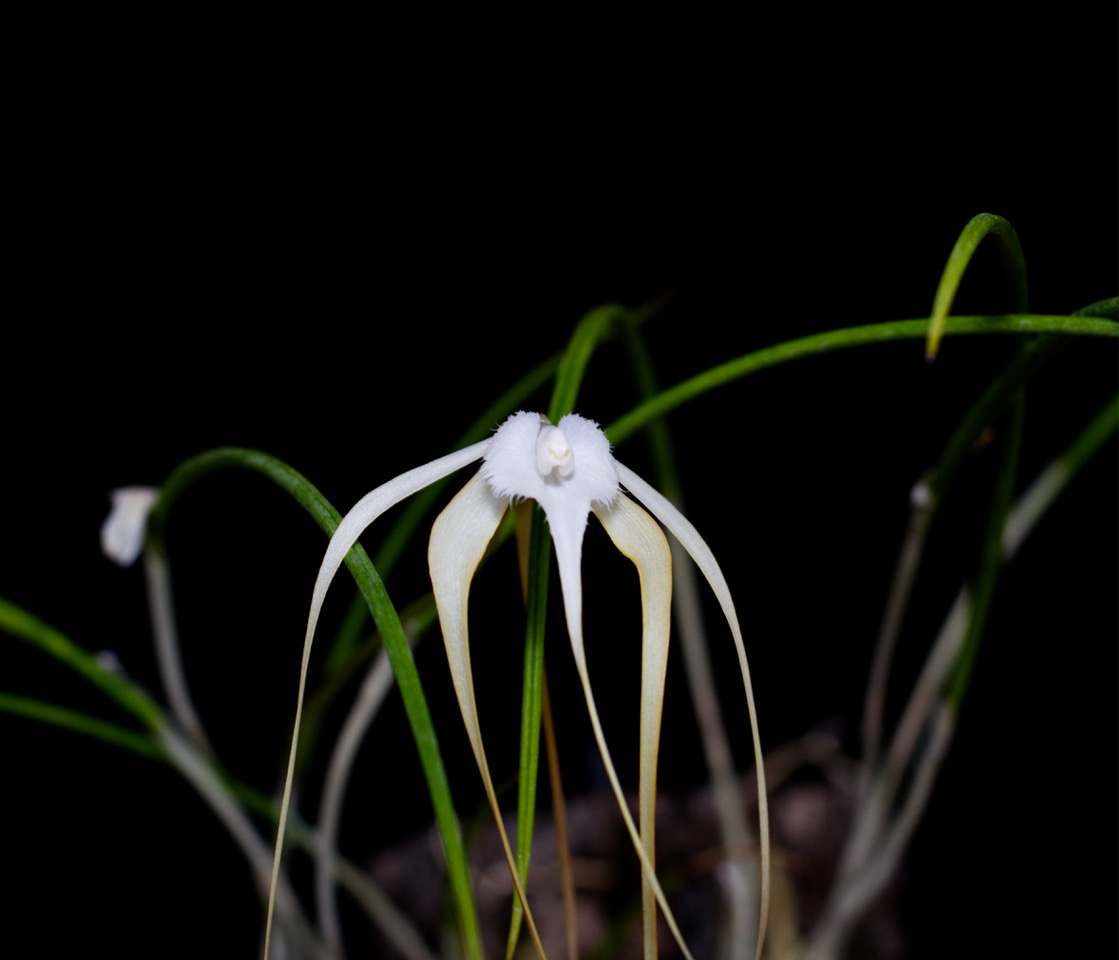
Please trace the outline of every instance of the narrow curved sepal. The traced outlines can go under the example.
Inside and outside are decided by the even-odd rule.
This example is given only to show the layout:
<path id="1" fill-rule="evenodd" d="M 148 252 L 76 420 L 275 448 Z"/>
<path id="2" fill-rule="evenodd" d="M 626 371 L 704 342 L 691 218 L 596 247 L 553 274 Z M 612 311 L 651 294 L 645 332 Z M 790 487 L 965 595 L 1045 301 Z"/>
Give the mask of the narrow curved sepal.
<path id="1" fill-rule="evenodd" d="M 768 807 L 765 783 L 764 764 L 751 679 L 741 631 L 729 587 L 712 551 L 693 526 L 671 502 L 631 470 L 618 462 L 617 467 L 620 482 L 674 535 L 696 563 L 713 590 L 731 630 L 740 665 L 751 725 L 757 776 L 759 811 L 759 838 L 761 873 L 761 899 L 756 957 L 760 960 L 768 918 L 770 891 L 770 851 Z"/>
<path id="2" fill-rule="evenodd" d="M 595 513 L 617 548 L 635 564 L 639 574 L 642 608 L 642 654 L 640 719 L 639 824 L 641 841 L 651 866 L 655 866 L 655 808 L 657 767 L 671 621 L 672 563 L 669 545 L 659 525 L 647 512 L 625 496 L 618 496 L 610 508 L 595 508 Z M 642 872 L 642 902 L 645 958 L 656 959 L 656 908 L 653 887 Z"/>

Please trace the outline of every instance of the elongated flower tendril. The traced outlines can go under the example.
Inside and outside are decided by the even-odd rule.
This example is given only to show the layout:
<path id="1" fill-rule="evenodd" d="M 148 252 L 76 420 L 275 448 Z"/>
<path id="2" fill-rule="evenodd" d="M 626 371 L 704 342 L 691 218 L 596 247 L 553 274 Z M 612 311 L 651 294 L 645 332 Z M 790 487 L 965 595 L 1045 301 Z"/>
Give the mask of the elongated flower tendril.
<path id="1" fill-rule="evenodd" d="M 622 485 L 680 541 L 711 584 L 730 627 L 740 663 L 749 712 L 758 773 L 762 891 L 757 954 L 760 958 L 768 908 L 769 842 L 765 782 L 752 687 L 741 633 L 728 585 L 710 549 L 689 522 L 663 496 L 612 457 L 608 440 L 595 422 L 570 414 L 553 425 L 539 414 L 522 412 L 512 415 L 490 439 L 401 475 L 369 493 L 343 518 L 328 547 L 314 589 L 303 654 L 295 730 L 279 826 L 272 882 L 274 890 L 290 794 L 295 747 L 311 644 L 327 588 L 360 534 L 382 513 L 401 500 L 479 458 L 483 466 L 434 521 L 429 547 L 429 568 L 454 687 L 469 738 L 498 828 L 529 931 L 540 957 L 544 953 L 504 829 L 484 751 L 474 695 L 467 625 L 468 589 L 486 548 L 511 502 L 532 498 L 544 509 L 555 548 L 569 636 L 599 750 L 642 869 L 647 957 L 655 957 L 655 904 L 659 904 L 682 952 L 691 958 L 654 871 L 653 824 L 656 767 L 668 643 L 672 566 L 665 536 L 651 516 L 621 492 Z M 620 550 L 636 564 L 642 588 L 643 644 L 639 808 L 640 832 L 630 816 L 600 724 L 586 667 L 582 623 L 581 551 L 586 524 L 592 510 Z"/>

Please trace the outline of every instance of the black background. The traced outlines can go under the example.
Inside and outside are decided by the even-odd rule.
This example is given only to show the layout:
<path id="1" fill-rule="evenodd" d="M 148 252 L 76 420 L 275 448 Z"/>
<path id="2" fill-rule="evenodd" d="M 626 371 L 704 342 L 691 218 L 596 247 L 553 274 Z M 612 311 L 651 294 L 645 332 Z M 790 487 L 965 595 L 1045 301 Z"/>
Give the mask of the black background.
<path id="1" fill-rule="evenodd" d="M 670 23 L 521 32 L 511 47 L 466 44 L 452 23 L 414 33 L 389 24 L 186 24 L 121 41 L 116 24 L 70 24 L 31 31 L 9 148 L 20 172 L 9 180 L 9 305 L 4 322 L 5 495 L 0 590 L 92 650 L 112 649 L 140 684 L 157 691 L 139 569 L 122 572 L 99 555 L 97 534 L 111 487 L 161 481 L 185 457 L 226 443 L 266 449 L 302 471 L 343 511 L 373 486 L 443 453 L 478 412 L 529 367 L 562 347 L 583 312 L 604 301 L 635 306 L 672 290 L 671 305 L 645 328 L 664 385 L 756 348 L 830 328 L 926 315 L 946 256 L 967 219 L 984 210 L 1010 219 L 1026 252 L 1034 311 L 1062 313 L 1116 293 L 1115 67 L 1097 49 L 1114 22 L 1055 22 L 858 23 L 704 25 L 694 33 Z M 767 749 L 830 719 L 846 731 L 852 751 L 874 633 L 905 521 L 907 491 L 1007 355 L 1007 340 L 951 339 L 932 368 L 915 342 L 802 361 L 727 387 L 671 414 L 690 515 L 726 568 L 744 622 Z M 912 957 L 938 956 L 961 945 L 1078 952 L 1115 904 L 1116 455 L 1114 441 L 1048 517 L 1004 578 L 956 743 L 911 854 L 902 899 Z M 2 715 L 10 930 L 57 957 L 80 945 L 110 945 L 117 956 L 253 954 L 260 922 L 248 871 L 220 826 L 175 773 L 95 742 Z M 306 605 L 324 543 L 313 525 L 262 478 L 230 472 L 204 482 L 184 500 L 169 529 L 188 680 L 226 764 L 258 789 L 271 789 L 286 751 Z M 425 826 L 430 816 L 398 701 L 375 726 L 346 815 L 353 855 Z M 1035 476 L 1116 390 L 1114 345 L 1078 341 L 1039 376 L 1029 399 L 1022 476 Z M 897 699 L 974 560 L 989 468 L 979 457 L 934 537 L 898 663 Z M 517 716 L 518 590 L 510 556 L 485 571 L 475 603 L 512 611 L 474 651 L 496 744 L 490 762 L 513 770 L 516 748 L 500 745 L 500 711 Z M 481 794 L 435 638 L 417 654 L 458 803 L 472 810 Z M 9 641 L 0 646 L 0 688 L 124 719 L 45 656 Z M 687 790 L 702 781 L 683 682 L 671 678 L 661 779 L 664 790 Z M 623 350 L 612 343 L 592 360 L 579 411 L 608 424 L 636 400 Z M 597 650 L 588 625 L 592 669 L 635 678 L 603 706 L 624 756 L 637 675 L 635 641 Z M 611 579 L 637 609 L 632 577 L 590 532 L 587 622 L 609 608 Z M 956 313 L 1004 310 L 998 258 L 982 247 L 961 290 Z M 587 729 L 561 631 L 549 653 L 577 761 Z M 426 589 L 425 543 L 417 542 L 388 586 L 402 602 Z M 742 710 L 729 644 L 715 643 L 730 711 Z M 647 474 L 641 439 L 620 447 L 618 458 Z M 568 786 L 590 786 L 576 762 Z M 327 621 L 345 607 L 337 586 Z"/>

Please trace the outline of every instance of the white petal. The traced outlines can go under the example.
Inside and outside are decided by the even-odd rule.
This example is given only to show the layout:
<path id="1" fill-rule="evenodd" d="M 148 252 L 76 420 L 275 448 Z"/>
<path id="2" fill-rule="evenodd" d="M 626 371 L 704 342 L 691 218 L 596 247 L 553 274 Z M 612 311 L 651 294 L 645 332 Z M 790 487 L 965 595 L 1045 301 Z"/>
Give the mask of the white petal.
<path id="1" fill-rule="evenodd" d="M 467 613 L 469 588 L 485 550 L 507 508 L 507 503 L 494 497 L 485 479 L 479 474 L 473 477 L 440 514 L 433 525 L 429 544 L 428 559 L 433 591 L 453 682 L 466 729 L 488 792 L 493 789 L 485 757 L 475 704 L 469 649 Z"/>
<path id="2" fill-rule="evenodd" d="M 593 502 L 610 504 L 618 492 L 618 479 L 616 463 L 611 453 L 609 442 L 597 423 L 574 413 L 562 417 L 557 426 L 565 435 L 571 447 L 573 461 L 570 477 L 563 481 L 563 486 L 578 488 L 581 495 Z"/>
<path id="3" fill-rule="evenodd" d="M 690 522 L 666 498 L 624 465 L 617 463 L 619 480 L 684 546 L 710 584 L 729 624 L 737 652 L 746 695 L 755 754 L 759 804 L 759 840 L 761 856 L 762 889 L 757 956 L 760 958 L 768 918 L 770 861 L 768 809 L 765 786 L 764 765 L 751 680 L 741 631 L 728 584 L 711 550 Z"/>
<path id="4" fill-rule="evenodd" d="M 158 488 L 135 486 L 113 490 L 110 494 L 112 505 L 109 515 L 103 523 L 100 534 L 102 552 L 120 566 L 127 567 L 133 564 L 142 551 L 146 534 L 148 516 L 159 495 Z"/>
<path id="5" fill-rule="evenodd" d="M 657 764 L 671 621 L 672 573 L 671 551 L 660 527 L 652 517 L 627 497 L 619 495 L 610 508 L 596 508 L 595 513 L 618 549 L 638 566 L 642 605 L 642 650 L 640 722 L 639 819 L 641 841 L 651 866 L 655 866 L 655 844 L 654 835 Z M 642 873 L 642 899 L 644 932 L 647 954 L 651 946 L 655 957 L 656 930 L 655 901 L 653 887 Z"/>
<path id="6" fill-rule="evenodd" d="M 506 855 L 513 881 L 525 911 L 524 915 L 531 935 L 540 955 L 544 954 L 507 837 L 487 763 L 478 719 L 470 659 L 468 627 L 468 597 L 473 575 L 508 506 L 507 501 L 494 496 L 486 479 L 478 473 L 452 500 L 433 523 L 428 555 L 433 591 L 453 682 L 460 709 Z"/>

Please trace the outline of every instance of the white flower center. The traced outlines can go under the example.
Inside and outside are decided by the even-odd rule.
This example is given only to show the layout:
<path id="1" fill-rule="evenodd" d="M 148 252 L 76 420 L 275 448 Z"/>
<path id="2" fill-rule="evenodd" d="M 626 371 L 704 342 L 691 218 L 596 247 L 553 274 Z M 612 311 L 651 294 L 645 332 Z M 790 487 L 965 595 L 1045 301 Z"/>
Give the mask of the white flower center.
<path id="1" fill-rule="evenodd" d="M 560 428 L 549 424 L 542 424 L 537 438 L 536 449 L 537 470 L 544 477 L 552 476 L 553 470 L 557 471 L 560 477 L 569 477 L 575 468 L 574 455 L 566 436 Z"/>
<path id="2" fill-rule="evenodd" d="M 617 467 L 604 434 L 594 422 L 570 413 L 554 426 L 539 414 L 521 411 L 512 415 L 495 432 L 485 451 L 481 472 L 489 482 L 493 496 L 503 500 L 534 499 L 542 505 L 553 523 L 556 510 L 573 510 L 583 523 L 592 503 L 611 504 L 618 491 Z"/>

